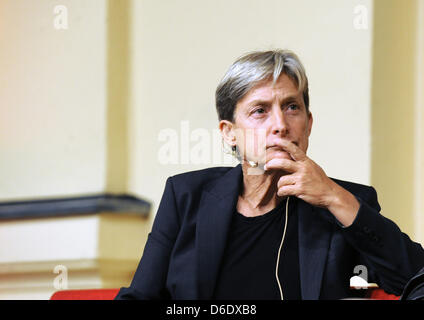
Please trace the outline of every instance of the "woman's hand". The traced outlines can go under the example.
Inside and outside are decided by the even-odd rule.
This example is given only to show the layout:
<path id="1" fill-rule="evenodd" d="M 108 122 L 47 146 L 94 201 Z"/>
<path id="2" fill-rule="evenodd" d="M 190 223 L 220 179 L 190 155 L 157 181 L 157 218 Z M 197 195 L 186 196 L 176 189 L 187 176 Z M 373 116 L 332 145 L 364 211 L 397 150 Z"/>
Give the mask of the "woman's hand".
<path id="1" fill-rule="evenodd" d="M 275 158 L 268 161 L 265 165 L 264 169 L 268 172 L 272 170 L 281 170 L 287 173 L 278 179 L 278 190 L 277 194 L 282 197 L 287 196 L 295 196 L 313 205 L 325 208 L 331 212 L 344 226 L 348 226 L 354 221 L 360 205 L 355 196 L 329 178 L 321 167 L 312 160 L 297 146 L 294 143 L 286 141 L 281 145 L 282 149 L 290 155 L 292 160 L 287 159 Z"/>

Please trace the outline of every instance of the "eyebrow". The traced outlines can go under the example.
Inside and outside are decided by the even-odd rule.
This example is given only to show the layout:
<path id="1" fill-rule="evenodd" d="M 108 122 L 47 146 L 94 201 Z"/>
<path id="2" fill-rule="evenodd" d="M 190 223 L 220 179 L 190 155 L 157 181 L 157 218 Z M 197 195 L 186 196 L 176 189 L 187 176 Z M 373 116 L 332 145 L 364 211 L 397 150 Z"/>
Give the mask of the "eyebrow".
<path id="1" fill-rule="evenodd" d="M 262 99 L 255 99 L 253 100 L 248 102 L 249 105 L 255 104 L 270 104 L 271 101 L 270 100 Z M 285 98 L 284 98 L 282 102 L 282 104 L 285 104 L 289 102 L 298 102 L 298 100 L 296 96 L 289 96 Z"/>

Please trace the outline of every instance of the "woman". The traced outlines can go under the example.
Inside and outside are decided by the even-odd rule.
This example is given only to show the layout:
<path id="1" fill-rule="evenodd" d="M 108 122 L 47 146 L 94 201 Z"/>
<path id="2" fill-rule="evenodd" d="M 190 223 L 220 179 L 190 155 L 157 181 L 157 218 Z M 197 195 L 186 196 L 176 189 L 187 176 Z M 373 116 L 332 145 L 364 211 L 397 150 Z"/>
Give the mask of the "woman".
<path id="1" fill-rule="evenodd" d="M 306 156 L 313 120 L 309 107 L 308 82 L 303 66 L 294 53 L 282 50 L 249 53 L 236 61 L 227 72 L 216 90 L 216 103 L 223 139 L 241 163 L 235 167 L 219 167 L 185 173 L 168 178 L 160 205 L 140 263 L 129 288 L 121 288 L 117 299 L 337 299 L 352 296 L 348 282 L 356 265 L 367 267 L 369 279 L 388 292 L 399 295 L 408 279 L 424 265 L 424 250 L 420 245 L 411 241 L 393 222 L 379 214 L 379 207 L 375 190 L 371 187 L 328 178 L 319 166 Z"/>

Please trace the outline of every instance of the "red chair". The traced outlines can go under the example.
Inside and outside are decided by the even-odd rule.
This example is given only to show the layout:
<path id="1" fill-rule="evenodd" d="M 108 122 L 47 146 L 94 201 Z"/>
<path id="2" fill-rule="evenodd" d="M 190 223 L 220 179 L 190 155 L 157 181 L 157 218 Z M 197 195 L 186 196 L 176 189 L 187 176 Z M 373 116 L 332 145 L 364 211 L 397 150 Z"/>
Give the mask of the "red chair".
<path id="1" fill-rule="evenodd" d="M 63 290 L 55 292 L 51 297 L 50 300 L 113 300 L 116 296 L 119 290 L 120 289 L 86 289 L 84 290 Z M 401 297 L 395 295 L 386 293 L 384 290 L 377 288 L 370 288 L 367 293 L 366 298 L 378 300 L 397 300 Z"/>
<path id="2" fill-rule="evenodd" d="M 50 299 L 51 300 L 113 300 L 116 296 L 119 290 L 120 289 L 86 289 L 84 290 L 63 290 L 54 292 Z"/>
<path id="3" fill-rule="evenodd" d="M 397 296 L 393 294 L 386 293 L 383 289 L 375 288 L 371 288 L 367 290 L 366 298 L 367 298 L 375 300 L 399 300 L 401 296 Z"/>

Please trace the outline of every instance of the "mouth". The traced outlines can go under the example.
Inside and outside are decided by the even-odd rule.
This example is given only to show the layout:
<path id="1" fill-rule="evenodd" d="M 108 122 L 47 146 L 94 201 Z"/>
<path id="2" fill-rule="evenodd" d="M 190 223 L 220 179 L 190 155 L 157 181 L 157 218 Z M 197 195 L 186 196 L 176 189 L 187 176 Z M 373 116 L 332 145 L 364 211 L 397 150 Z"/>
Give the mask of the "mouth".
<path id="1" fill-rule="evenodd" d="M 287 156 L 290 158 L 288 159 L 294 160 L 290 153 L 285 150 L 281 145 L 272 145 L 268 147 L 265 149 L 271 153 L 275 153 L 275 155 L 273 155 L 279 157 L 276 155 L 280 154 L 280 156 Z M 290 141 L 294 144 L 299 147 L 299 143 L 295 141 Z M 273 157 L 271 155 L 271 154 L 269 156 Z"/>
<path id="2" fill-rule="evenodd" d="M 272 145 L 270 146 L 269 146 L 265 149 L 277 149 L 282 151 L 286 151 L 279 145 Z M 299 143 L 296 141 L 290 141 L 294 144 L 299 147 Z"/>

